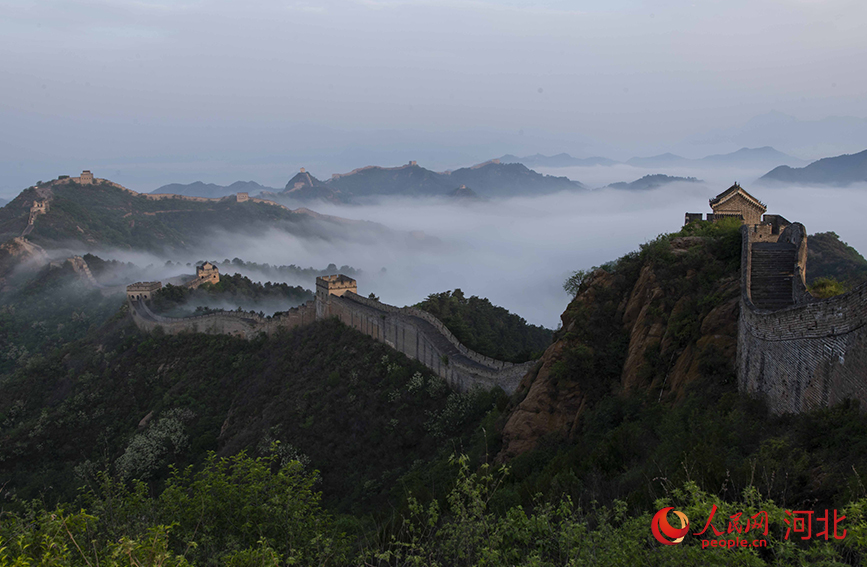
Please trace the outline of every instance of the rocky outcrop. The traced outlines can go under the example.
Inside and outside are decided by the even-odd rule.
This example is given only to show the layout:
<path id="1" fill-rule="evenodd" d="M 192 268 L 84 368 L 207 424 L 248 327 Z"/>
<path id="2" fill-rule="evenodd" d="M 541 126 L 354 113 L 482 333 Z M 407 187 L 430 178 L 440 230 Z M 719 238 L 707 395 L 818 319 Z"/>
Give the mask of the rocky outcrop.
<path id="1" fill-rule="evenodd" d="M 646 390 L 653 401 L 674 402 L 682 396 L 687 386 L 703 374 L 716 371 L 732 373 L 736 356 L 739 301 L 739 281 L 734 271 L 714 282 L 710 291 L 697 280 L 707 275 L 681 264 L 691 248 L 705 246 L 706 239 L 694 238 L 672 239 L 669 261 L 683 272 L 674 277 L 671 266 L 645 262 L 631 281 L 625 281 L 622 275 L 599 270 L 592 275 L 561 317 L 563 325 L 554 342 L 545 352 L 536 371 L 527 374 L 517 390 L 516 403 L 503 429 L 503 448 L 498 458 L 505 460 L 535 448 L 541 438 L 551 434 L 559 434 L 569 439 L 580 425 L 582 414 L 596 401 L 592 390 L 610 387 L 617 394 L 625 396 Z M 599 383 L 602 378 L 592 366 L 585 368 L 575 354 L 594 350 L 586 337 L 594 332 L 592 322 L 603 316 L 606 304 L 615 305 L 612 324 L 626 335 L 619 374 L 610 385 Z M 577 332 L 582 326 L 588 329 L 584 334 Z M 573 372 L 569 380 L 563 377 Z"/>

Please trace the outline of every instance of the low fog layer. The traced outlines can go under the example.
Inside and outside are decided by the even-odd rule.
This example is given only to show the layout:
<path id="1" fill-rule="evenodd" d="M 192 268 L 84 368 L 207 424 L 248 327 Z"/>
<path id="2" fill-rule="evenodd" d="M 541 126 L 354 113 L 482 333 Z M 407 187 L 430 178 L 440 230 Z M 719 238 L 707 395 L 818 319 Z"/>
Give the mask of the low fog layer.
<path id="1" fill-rule="evenodd" d="M 240 258 L 244 261 L 324 269 L 329 263 L 363 270 L 358 277 L 360 294 L 374 293 L 387 303 L 401 306 L 417 303 L 430 294 L 461 287 L 465 294 L 483 296 L 534 323 L 555 328 L 569 300 L 561 285 L 573 270 L 584 269 L 615 259 L 662 233 L 678 231 L 686 212 L 709 212 L 708 200 L 729 186 L 735 179 L 723 183 L 719 179 L 702 187 L 691 184 L 672 184 L 660 189 L 639 192 L 610 189 L 493 201 L 473 202 L 441 200 L 391 199 L 361 206 L 314 205 L 319 212 L 355 219 L 371 220 L 400 231 L 421 231 L 442 241 L 436 245 L 416 247 L 397 241 L 303 239 L 275 230 L 256 238 L 227 233 L 213 234 L 207 245 L 188 257 L 170 260 L 186 262 Z M 859 251 L 867 251 L 867 235 L 859 212 L 867 206 L 867 187 L 835 188 L 780 187 L 766 188 L 744 183 L 745 188 L 768 205 L 769 211 L 803 223 L 809 232 L 834 231 Z M 115 253 L 108 256 L 144 266 L 151 265 L 152 280 L 193 271 L 185 266 L 164 266 L 166 259 L 145 254 Z M 313 290 L 315 277 L 278 276 L 239 269 L 254 281 L 281 281 Z M 702 179 L 715 179 L 713 172 L 697 172 Z"/>
<path id="2" fill-rule="evenodd" d="M 421 204 L 416 200 L 392 200 L 360 207 L 318 206 L 325 213 L 377 221 L 396 229 L 421 230 L 444 241 L 443 249 L 416 255 L 402 255 L 391 250 L 353 247 L 333 251 L 328 261 L 353 265 L 370 273 L 359 281 L 359 293 L 373 292 L 389 303 L 400 305 L 414 303 L 431 293 L 459 287 L 467 294 L 483 296 L 537 324 L 555 328 L 569 299 L 560 286 L 569 272 L 594 266 L 623 255 L 659 234 L 679 230 L 685 212 L 710 212 L 707 200 L 730 185 L 720 185 L 710 191 L 688 184 L 673 184 L 661 189 L 645 192 L 608 190 L 585 193 L 564 193 L 536 198 L 522 198 L 480 203 L 447 203 L 432 201 Z M 867 204 L 864 188 L 764 188 L 747 186 L 747 190 L 768 204 L 769 211 L 805 224 L 809 233 L 833 230 L 858 250 L 867 250 L 867 236 L 855 211 Z M 388 268 L 385 274 L 377 273 L 380 267 Z"/>

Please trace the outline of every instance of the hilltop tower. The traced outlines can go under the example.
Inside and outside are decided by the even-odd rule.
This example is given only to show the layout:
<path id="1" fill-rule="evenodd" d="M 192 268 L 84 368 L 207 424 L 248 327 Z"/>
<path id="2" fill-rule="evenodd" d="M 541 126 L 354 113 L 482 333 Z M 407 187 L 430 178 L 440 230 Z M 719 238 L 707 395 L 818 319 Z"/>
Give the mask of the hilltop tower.
<path id="1" fill-rule="evenodd" d="M 205 283 L 210 283 L 214 284 L 219 283 L 220 279 L 218 268 L 210 262 L 206 262 L 200 266 L 197 266 L 196 271 L 195 288 Z"/>
<path id="2" fill-rule="evenodd" d="M 90 170 L 83 170 L 79 178 L 79 183 L 83 185 L 88 185 L 93 184 L 94 177 Z"/>
<path id="3" fill-rule="evenodd" d="M 707 214 L 706 220 L 712 222 L 727 218 L 739 218 L 743 225 L 754 227 L 758 231 L 768 231 L 775 235 L 791 223 L 780 215 L 766 214 L 767 206 L 756 198 L 751 195 L 736 182 L 732 186 L 708 201 L 713 212 Z M 685 213 L 685 225 L 695 221 L 703 220 L 703 213 Z"/>
<path id="4" fill-rule="evenodd" d="M 150 300 L 155 292 L 162 288 L 161 282 L 137 282 L 126 287 L 128 301 L 137 301 Z"/>
<path id="5" fill-rule="evenodd" d="M 316 297 L 326 301 L 329 295 L 341 296 L 348 292 L 357 293 L 357 281 L 342 274 L 323 276 L 316 278 Z"/>

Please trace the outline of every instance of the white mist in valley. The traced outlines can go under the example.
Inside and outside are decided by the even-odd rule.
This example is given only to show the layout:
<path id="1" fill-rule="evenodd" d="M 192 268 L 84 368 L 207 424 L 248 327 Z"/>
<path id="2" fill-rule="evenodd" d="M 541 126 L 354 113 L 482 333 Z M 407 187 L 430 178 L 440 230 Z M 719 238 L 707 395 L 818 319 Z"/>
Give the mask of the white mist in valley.
<path id="1" fill-rule="evenodd" d="M 186 257 L 169 258 L 192 266 L 164 266 L 166 259 L 144 254 L 116 253 L 107 255 L 143 266 L 151 264 L 155 279 L 193 272 L 196 260 L 220 261 L 237 258 L 250 262 L 324 269 L 330 264 L 363 270 L 358 277 L 359 294 L 373 293 L 387 303 L 400 306 L 417 303 L 430 294 L 459 288 L 467 295 L 477 295 L 524 317 L 528 322 L 554 328 L 570 299 L 561 286 L 571 272 L 596 266 L 619 257 L 660 234 L 677 231 L 682 225 L 685 212 L 709 212 L 708 200 L 729 186 L 734 179 L 725 184 L 675 183 L 650 191 L 600 190 L 486 201 L 459 201 L 444 199 L 391 198 L 358 206 L 342 206 L 320 203 L 308 206 L 318 212 L 351 219 L 373 221 L 400 233 L 373 239 L 368 231 L 354 238 L 352 230 L 336 238 L 302 238 L 274 229 L 257 236 L 216 232 Z M 866 210 L 867 192 L 863 186 L 847 188 L 765 187 L 744 183 L 745 188 L 768 205 L 768 211 L 805 224 L 809 233 L 832 231 L 860 251 L 867 250 L 867 236 L 859 211 Z M 242 273 L 255 281 L 281 281 L 313 290 L 314 277 L 221 266 L 221 271 Z"/>

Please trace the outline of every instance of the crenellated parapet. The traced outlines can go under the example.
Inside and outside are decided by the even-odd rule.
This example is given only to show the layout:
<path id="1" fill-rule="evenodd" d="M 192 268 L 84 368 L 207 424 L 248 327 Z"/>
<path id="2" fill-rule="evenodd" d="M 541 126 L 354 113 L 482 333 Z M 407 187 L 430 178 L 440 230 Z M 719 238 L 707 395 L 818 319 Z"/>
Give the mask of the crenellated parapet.
<path id="1" fill-rule="evenodd" d="M 739 390 L 762 396 L 774 413 L 799 412 L 830 406 L 849 398 L 859 400 L 862 408 L 867 409 L 867 283 L 841 296 L 820 300 L 810 296 L 805 284 L 807 249 L 806 229 L 799 223 L 792 223 L 776 237 L 746 225 L 742 226 L 741 299 L 738 332 L 737 366 Z"/>
<path id="2" fill-rule="evenodd" d="M 475 387 L 500 387 L 508 393 L 514 392 L 523 377 L 534 365 L 535 361 L 519 364 L 497 360 L 472 351 L 458 341 L 440 320 L 428 313 L 414 308 L 399 308 L 357 295 L 357 282 L 353 279 L 339 274 L 317 278 L 317 289 L 314 301 L 269 317 L 246 311 L 215 311 L 189 317 L 177 318 L 166 317 L 153 313 L 147 303 L 159 287 L 159 281 L 134 284 L 127 289 L 133 319 L 138 327 L 150 332 L 159 327 L 166 333 L 201 332 L 215 334 L 229 334 L 250 339 L 261 333 L 270 334 L 308 324 L 320 319 L 336 317 L 345 324 L 421 362 L 459 391 L 465 391 Z"/>

